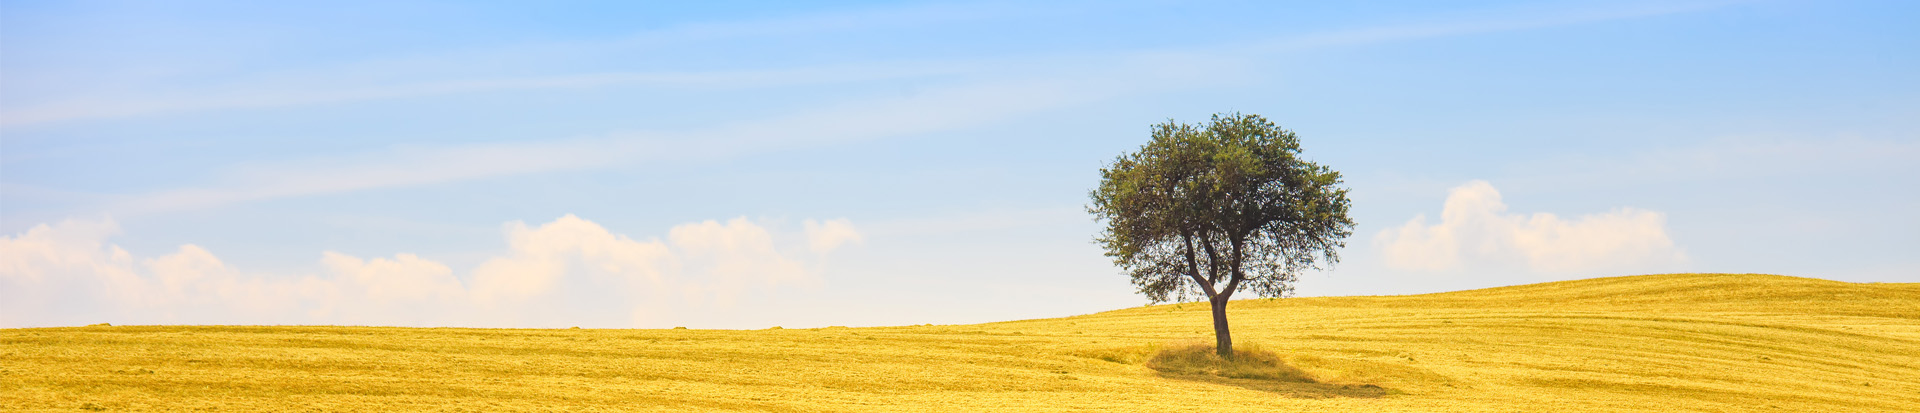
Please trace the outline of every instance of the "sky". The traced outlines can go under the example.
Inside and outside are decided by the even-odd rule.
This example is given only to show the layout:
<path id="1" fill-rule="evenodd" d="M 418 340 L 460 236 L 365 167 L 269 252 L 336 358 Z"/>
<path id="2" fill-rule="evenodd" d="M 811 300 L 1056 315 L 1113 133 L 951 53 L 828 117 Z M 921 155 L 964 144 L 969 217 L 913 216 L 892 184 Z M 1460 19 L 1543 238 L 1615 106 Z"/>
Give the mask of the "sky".
<path id="1" fill-rule="evenodd" d="M 1223 111 L 1260 114 L 1299 134 L 1307 158 L 1343 173 L 1357 227 L 1331 268 L 1300 275 L 1298 296 L 1417 294 L 1595 277 L 1678 272 L 1768 273 L 1858 282 L 1920 282 L 1920 10 L 1908 1 L 1188 2 L 52 2 L 0 0 L 0 328 L 103 323 L 653 328 L 754 328 L 974 323 L 1083 314 L 1147 304 L 1092 240 L 1101 227 L 1085 209 L 1101 166 L 1145 143 L 1152 123 L 1197 123 Z"/>

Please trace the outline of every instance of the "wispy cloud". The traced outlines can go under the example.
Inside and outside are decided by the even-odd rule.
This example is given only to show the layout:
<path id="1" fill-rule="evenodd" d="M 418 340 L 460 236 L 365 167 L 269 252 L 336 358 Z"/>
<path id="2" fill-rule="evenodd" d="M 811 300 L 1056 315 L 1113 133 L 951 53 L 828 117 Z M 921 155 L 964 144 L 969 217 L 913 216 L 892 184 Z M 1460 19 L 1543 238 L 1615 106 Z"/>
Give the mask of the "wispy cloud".
<path id="1" fill-rule="evenodd" d="M 249 165 L 233 169 L 217 185 L 173 190 L 135 196 L 108 207 L 113 214 L 123 216 L 196 209 L 249 201 L 420 185 L 520 174 L 602 167 L 621 163 L 721 158 L 749 153 L 775 151 L 796 147 L 878 139 L 976 126 L 1121 94 L 1205 82 L 1228 81 L 1232 78 L 1170 78 L 1149 64 L 1131 70 L 1075 79 L 992 82 L 923 90 L 914 96 L 881 98 L 830 105 L 812 110 L 698 130 L 666 133 L 626 133 L 552 141 L 408 147 L 347 157 Z"/>
<path id="2" fill-rule="evenodd" d="M 512 46 L 496 49 L 365 62 L 184 92 L 58 100 L 0 111 L 0 127 L 120 117 L 340 103 L 467 93 L 619 86 L 738 89 L 801 84 L 824 84 L 974 73 L 1011 63 L 989 59 L 970 61 L 873 62 L 815 67 L 689 72 L 613 72 L 512 76 L 465 73 L 472 67 L 495 67 L 523 62 L 564 61 L 590 56 L 624 53 L 661 45 L 743 38 L 788 36 L 812 33 L 912 27 L 977 20 L 1064 13 L 1065 8 L 938 4 L 866 9 L 742 21 L 685 24 L 603 41 Z M 1516 31 L 1709 10 L 1739 2 L 1723 1 L 1619 6 L 1565 10 L 1528 10 L 1429 22 L 1404 23 L 1279 37 L 1218 47 L 1192 47 L 1182 53 L 1259 54 L 1496 32 Z M 355 79 L 367 73 L 387 73 L 402 80 L 374 81 Z"/>
<path id="3" fill-rule="evenodd" d="M 550 142 L 465 145 L 446 147 L 413 147 L 349 157 L 309 159 L 295 162 L 243 165 L 225 174 L 224 182 L 213 186 L 164 191 L 130 197 L 107 207 L 114 214 L 126 216 L 202 208 L 250 201 L 346 192 L 370 189 L 411 186 L 515 174 L 594 167 L 621 159 L 629 159 L 653 153 L 656 141 L 644 139 L 607 139 L 603 138 Z"/>
<path id="4" fill-rule="evenodd" d="M 1896 175 L 1920 170 L 1920 142 L 1884 139 L 1868 139 L 1855 136 L 1782 136 L 1744 135 L 1737 139 L 1725 138 L 1708 140 L 1697 144 L 1648 150 L 1623 157 L 1610 157 L 1579 154 L 1523 162 L 1515 168 L 1533 172 L 1526 179 L 1538 185 L 1577 185 L 1589 187 L 1615 182 L 1667 181 L 1716 181 L 1799 177 L 1809 169 L 1860 177 Z M 1799 168 L 1783 168 L 1782 165 L 1795 165 Z"/>
<path id="5" fill-rule="evenodd" d="M 256 109 L 422 97 L 454 94 L 524 90 L 569 89 L 621 86 L 706 90 L 721 89 L 746 89 L 793 85 L 826 84 L 935 76 L 956 74 L 972 68 L 966 64 L 942 64 L 929 62 L 876 65 L 806 67 L 789 69 L 694 72 L 622 72 L 491 78 L 382 85 L 360 85 L 341 88 L 305 88 L 282 81 L 267 85 L 240 85 L 220 88 L 233 90 L 157 96 L 65 101 L 0 112 L 0 127 L 68 121 L 239 109 Z"/>
<path id="6" fill-rule="evenodd" d="M 66 96 L 0 111 L 0 127 L 72 121 L 241 109 L 252 109 L 370 101 L 468 93 L 623 86 L 706 89 L 730 89 L 879 80 L 944 75 L 973 70 L 994 62 L 874 62 L 852 65 L 686 72 L 634 71 L 532 75 L 504 75 L 511 72 L 560 70 L 541 66 L 564 66 L 563 62 L 598 59 L 603 56 L 637 54 L 659 47 L 746 38 L 784 37 L 822 33 L 914 27 L 1057 12 L 1061 10 L 1029 6 L 932 4 L 880 7 L 746 20 L 683 24 L 603 40 L 512 45 L 503 47 L 365 61 L 282 73 L 185 90 L 157 91 L 126 90 L 114 95 Z"/>
<path id="7" fill-rule="evenodd" d="M 1492 10 L 1474 15 L 1442 20 L 1367 27 L 1269 39 L 1238 47 L 1249 51 L 1266 53 L 1342 46 L 1361 45 L 1489 33 L 1520 31 L 1705 11 L 1721 8 L 1750 1 L 1707 1 L 1703 2 L 1663 2 L 1643 4 L 1621 4 L 1609 3 L 1602 7 L 1559 9 Z"/>
<path id="8" fill-rule="evenodd" d="M 124 116 L 135 114 L 352 101 L 495 90 L 585 87 L 619 84 L 644 84 L 662 87 L 751 87 L 797 83 L 852 82 L 903 77 L 954 76 L 960 78 L 906 97 L 890 96 L 819 105 L 785 114 L 698 130 L 630 132 L 552 141 L 409 147 L 350 156 L 240 167 L 205 185 L 132 196 L 106 208 L 121 216 L 194 209 L 261 200 L 422 185 L 521 174 L 600 167 L 634 162 L 726 157 L 761 151 L 894 137 L 980 126 L 1075 105 L 1125 96 L 1235 84 L 1250 78 L 1253 63 L 1246 50 L 1150 51 L 1086 56 L 944 62 L 910 62 L 778 70 L 693 73 L 617 73 L 442 82 L 163 99 L 47 106 L 0 114 L 0 124 Z M 1457 22 L 1390 26 L 1285 37 L 1249 46 L 1255 55 L 1297 49 L 1534 28 L 1683 12 L 1720 4 L 1703 6 L 1636 8 L 1606 11 L 1560 12 Z M 755 36 L 823 26 L 857 26 L 891 19 L 901 12 L 919 19 L 943 19 L 944 9 L 935 8 L 722 25 L 675 28 L 649 36 Z M 640 36 L 625 43 L 654 37 Z"/>

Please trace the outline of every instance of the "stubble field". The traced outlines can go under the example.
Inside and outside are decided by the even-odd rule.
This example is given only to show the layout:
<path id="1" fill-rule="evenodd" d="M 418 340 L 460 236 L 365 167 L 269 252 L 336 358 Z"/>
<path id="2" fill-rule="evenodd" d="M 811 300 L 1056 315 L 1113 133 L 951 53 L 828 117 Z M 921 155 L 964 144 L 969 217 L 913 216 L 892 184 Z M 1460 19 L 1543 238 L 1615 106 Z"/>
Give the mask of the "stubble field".
<path id="1" fill-rule="evenodd" d="M 0 330 L 0 411 L 272 410 L 277 411 L 494 411 L 523 410 L 630 411 L 1738 411 L 1920 411 L 1920 283 L 1862 284 L 1754 274 L 1675 274 L 1606 278 L 1415 296 L 1302 298 L 1236 301 L 1229 307 L 1236 341 L 1272 354 L 1305 374 L 1309 381 L 1225 377 L 1157 371 L 1150 360 L 1159 351 L 1212 342 L 1207 307 L 1194 304 L 1141 307 L 1073 317 L 969 325 L 757 330 L 529 330 L 335 327 L 107 326 Z"/>

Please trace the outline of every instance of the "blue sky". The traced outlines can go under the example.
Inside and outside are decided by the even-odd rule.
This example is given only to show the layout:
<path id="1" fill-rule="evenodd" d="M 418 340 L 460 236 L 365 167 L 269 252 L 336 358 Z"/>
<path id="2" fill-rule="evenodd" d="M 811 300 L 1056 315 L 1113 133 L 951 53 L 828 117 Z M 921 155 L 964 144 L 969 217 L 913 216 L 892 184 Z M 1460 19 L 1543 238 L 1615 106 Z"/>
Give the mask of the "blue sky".
<path id="1" fill-rule="evenodd" d="M 1900 1 L 1598 2 L 1065 2 L 933 3 L 37 2 L 0 1 L 0 327 L 115 324 L 351 324 L 424 326 L 753 328 L 974 322 L 1075 315 L 1146 303 L 1090 241 L 1099 228 L 1083 208 L 1103 163 L 1146 142 L 1148 124 L 1234 111 L 1265 115 L 1302 136 L 1306 156 L 1346 174 L 1358 227 L 1333 270 L 1302 275 L 1300 295 L 1409 294 L 1602 276 L 1671 272 L 1761 272 L 1863 282 L 1920 282 L 1920 55 L 1920 6 Z"/>

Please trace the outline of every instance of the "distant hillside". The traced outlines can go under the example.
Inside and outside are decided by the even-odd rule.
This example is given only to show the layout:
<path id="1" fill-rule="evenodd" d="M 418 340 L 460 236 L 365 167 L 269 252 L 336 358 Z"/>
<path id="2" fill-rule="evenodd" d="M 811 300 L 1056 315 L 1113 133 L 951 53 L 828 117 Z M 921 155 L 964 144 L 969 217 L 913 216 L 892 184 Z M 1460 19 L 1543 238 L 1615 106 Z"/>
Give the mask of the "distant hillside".
<path id="1" fill-rule="evenodd" d="M 1277 354 L 1316 382 L 1294 382 L 1161 373 L 1143 365 L 1158 349 L 1212 340 L 1206 306 L 1193 304 L 1140 307 L 1074 317 L 968 325 L 764 330 L 509 330 L 334 327 L 222 327 L 122 326 L 0 330 L 0 410 L 543 410 L 598 409 L 670 411 L 1758 411 L 1920 411 L 1920 284 L 1865 284 L 1756 274 L 1674 274 L 1604 278 L 1413 296 L 1329 297 L 1237 301 L 1230 307 L 1235 339 Z"/>

